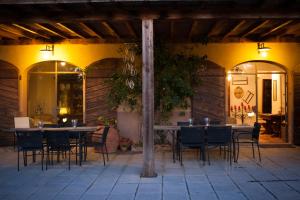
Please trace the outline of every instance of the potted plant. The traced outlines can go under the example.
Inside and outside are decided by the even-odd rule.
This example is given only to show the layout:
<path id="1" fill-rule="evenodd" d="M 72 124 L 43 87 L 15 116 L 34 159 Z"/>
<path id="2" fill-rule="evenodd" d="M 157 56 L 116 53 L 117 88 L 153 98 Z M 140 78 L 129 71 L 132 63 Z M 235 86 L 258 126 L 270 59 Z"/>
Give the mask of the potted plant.
<path id="1" fill-rule="evenodd" d="M 126 151 L 130 149 L 132 144 L 132 142 L 129 138 L 121 137 L 120 140 L 119 144 L 121 152 L 122 151 Z"/>

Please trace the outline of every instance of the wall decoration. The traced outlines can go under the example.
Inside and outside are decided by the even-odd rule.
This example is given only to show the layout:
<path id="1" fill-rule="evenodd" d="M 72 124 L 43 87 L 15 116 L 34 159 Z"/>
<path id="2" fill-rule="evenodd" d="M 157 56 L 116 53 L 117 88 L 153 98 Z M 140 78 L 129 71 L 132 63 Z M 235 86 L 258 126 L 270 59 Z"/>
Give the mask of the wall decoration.
<path id="1" fill-rule="evenodd" d="M 243 99 L 244 102 L 248 104 L 249 104 L 253 97 L 254 97 L 254 93 L 248 90 L 247 90 L 246 94 Z"/>
<path id="2" fill-rule="evenodd" d="M 246 76 L 232 76 L 232 85 L 248 85 L 248 77 Z"/>
<path id="3" fill-rule="evenodd" d="M 242 87 L 239 86 L 235 88 L 234 91 L 234 96 L 238 99 L 242 98 L 244 95 L 244 91 Z"/>
<path id="4" fill-rule="evenodd" d="M 277 80 L 273 80 L 273 101 L 277 101 Z"/>

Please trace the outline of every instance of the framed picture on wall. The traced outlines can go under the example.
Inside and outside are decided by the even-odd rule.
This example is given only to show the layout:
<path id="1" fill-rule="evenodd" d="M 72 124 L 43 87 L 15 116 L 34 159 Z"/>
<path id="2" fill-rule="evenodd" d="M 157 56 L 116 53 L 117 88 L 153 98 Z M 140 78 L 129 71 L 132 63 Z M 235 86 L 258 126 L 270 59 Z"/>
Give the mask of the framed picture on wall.
<path id="1" fill-rule="evenodd" d="M 248 104 L 249 104 L 253 97 L 254 97 L 254 93 L 248 90 L 246 93 L 246 94 L 243 99 L 244 102 Z"/>
<path id="2" fill-rule="evenodd" d="M 233 75 L 232 80 L 232 85 L 248 85 L 248 77 L 246 76 L 242 76 L 234 77 Z"/>
<path id="3" fill-rule="evenodd" d="M 277 80 L 273 80 L 273 101 L 277 101 Z"/>

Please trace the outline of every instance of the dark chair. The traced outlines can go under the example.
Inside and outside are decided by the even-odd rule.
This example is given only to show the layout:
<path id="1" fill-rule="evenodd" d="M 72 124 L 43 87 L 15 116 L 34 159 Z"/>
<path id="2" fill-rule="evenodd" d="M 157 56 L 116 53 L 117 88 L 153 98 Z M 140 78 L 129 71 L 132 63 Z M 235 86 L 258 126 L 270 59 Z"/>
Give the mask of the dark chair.
<path id="1" fill-rule="evenodd" d="M 57 155 L 57 160 L 59 163 L 59 157 L 61 152 L 63 156 L 67 151 L 68 153 L 68 168 L 70 171 L 70 157 L 71 147 L 69 139 L 69 132 L 67 131 L 45 131 L 44 133 L 46 137 L 47 143 L 47 155 L 46 170 L 50 161 L 50 153 L 51 155 L 51 162 L 53 165 L 53 154 L 56 153 Z"/>
<path id="2" fill-rule="evenodd" d="M 232 127 L 230 126 L 221 126 L 215 125 L 217 126 L 208 126 L 207 129 L 207 137 L 206 135 L 207 142 L 206 140 L 207 146 L 206 144 L 207 152 L 207 156 L 209 164 L 210 164 L 210 160 L 208 148 L 209 146 L 220 147 L 220 148 L 223 147 L 224 149 L 224 156 L 230 159 L 230 165 L 232 162 Z"/>
<path id="3" fill-rule="evenodd" d="M 176 134 L 176 142 L 175 140 L 176 144 L 176 150 L 177 158 L 180 159 L 180 151 L 179 153 L 180 149 L 179 144 L 181 139 L 179 138 L 181 137 L 180 134 L 180 130 L 178 130 Z M 190 122 L 188 121 L 178 121 L 177 124 L 177 126 L 184 127 L 190 126 Z M 175 158 L 175 155 L 173 155 L 173 158 Z"/>
<path id="4" fill-rule="evenodd" d="M 23 156 L 24 166 L 27 166 L 27 152 L 30 151 L 32 152 L 33 162 L 35 162 L 35 159 L 36 151 L 40 151 L 41 153 L 42 170 L 43 170 L 44 150 L 43 139 L 43 135 L 41 131 L 16 131 L 17 142 L 18 160 L 18 172 L 19 170 L 19 154 L 21 150 L 23 152 Z"/>
<path id="5" fill-rule="evenodd" d="M 92 141 L 91 145 L 95 147 L 100 147 L 101 149 L 101 151 L 103 159 L 104 165 L 106 164 L 105 157 L 105 155 L 106 153 L 107 161 L 109 161 L 108 153 L 106 143 L 107 136 L 109 132 L 109 128 L 110 128 L 109 126 L 105 126 L 101 135 L 99 135 L 93 134 L 92 137 L 96 139 Z M 105 149 L 105 154 L 104 152 Z"/>
<path id="6" fill-rule="evenodd" d="M 255 143 L 256 145 L 258 150 L 259 158 L 260 163 L 261 161 L 261 157 L 259 145 L 259 137 L 261 125 L 259 123 L 255 122 L 254 124 L 254 128 L 253 128 L 252 132 L 238 132 L 236 133 L 235 142 L 237 145 L 237 156 L 236 161 L 238 160 L 239 154 L 240 144 L 243 143 L 247 143 L 252 145 L 252 150 L 253 158 L 255 158 L 254 145 Z"/>
<path id="7" fill-rule="evenodd" d="M 202 160 L 205 161 L 205 131 L 203 128 L 197 127 L 181 127 L 180 132 L 179 151 L 179 158 L 182 166 L 183 164 L 183 149 L 186 148 L 196 148 L 200 149 Z"/>

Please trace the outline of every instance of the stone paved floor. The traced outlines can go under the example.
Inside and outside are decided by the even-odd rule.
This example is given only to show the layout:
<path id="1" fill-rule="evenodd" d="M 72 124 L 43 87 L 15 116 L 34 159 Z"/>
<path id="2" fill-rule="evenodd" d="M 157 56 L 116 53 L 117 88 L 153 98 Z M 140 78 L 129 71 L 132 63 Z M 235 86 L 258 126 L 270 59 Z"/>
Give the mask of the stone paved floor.
<path id="1" fill-rule="evenodd" d="M 172 200 L 227 199 L 234 200 L 253 199 L 257 200 L 276 199 L 300 199 L 300 148 L 262 148 L 263 161 L 259 163 L 252 159 L 250 148 L 244 147 L 238 164 L 230 165 L 220 157 L 218 151 L 213 152 L 210 165 L 197 161 L 195 152 L 185 152 L 184 157 L 184 168 L 178 162 L 172 163 L 171 152 L 162 151 L 156 152 L 156 170 L 159 175 L 155 178 L 140 178 L 142 154 L 116 154 L 110 155 L 110 163 L 104 168 L 99 156 L 90 151 L 89 160 L 81 167 L 72 162 L 71 171 L 67 171 L 67 164 L 62 162 L 50 167 L 47 171 L 42 171 L 40 163 L 32 164 L 26 167 L 21 166 L 19 173 L 16 167 L 16 153 L 10 148 L 0 148 L 0 200 L 32 199 L 37 200 L 59 199 L 74 200 L 80 199 L 87 200 L 100 200 L 104 199 L 111 200 Z"/>

